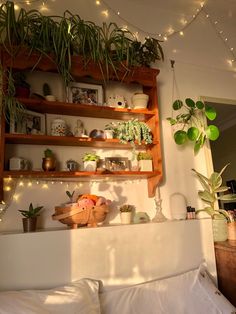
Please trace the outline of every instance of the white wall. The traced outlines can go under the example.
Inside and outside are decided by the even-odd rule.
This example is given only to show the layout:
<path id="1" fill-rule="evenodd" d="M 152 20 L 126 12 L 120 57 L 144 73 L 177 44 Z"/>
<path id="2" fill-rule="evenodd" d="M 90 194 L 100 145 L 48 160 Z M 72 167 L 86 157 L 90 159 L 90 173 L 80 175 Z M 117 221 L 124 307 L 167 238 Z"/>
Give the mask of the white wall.
<path id="1" fill-rule="evenodd" d="M 199 16 L 197 20 L 186 30 L 184 38 L 176 36 L 163 44 L 165 55 L 165 62 L 157 64 L 161 71 L 157 79 L 159 92 L 160 114 L 163 141 L 162 142 L 164 166 L 164 179 L 160 186 L 163 209 L 165 214 L 170 218 L 169 198 L 172 193 L 181 192 L 186 196 L 188 203 L 195 207 L 199 207 L 197 195 L 197 182 L 191 172 L 192 167 L 201 172 L 206 172 L 205 157 L 203 150 L 194 158 L 192 147 L 180 148 L 175 145 L 172 138 L 171 129 L 165 118 L 171 116 L 172 74 L 169 59 L 176 59 L 175 70 L 181 98 L 190 97 L 197 99 L 201 96 L 236 99 L 235 76 L 229 69 L 226 61 L 229 57 L 229 53 L 207 21 L 203 16 Z M 4 217 L 0 226 L 0 230 L 21 230 L 21 221 L 16 209 L 25 209 L 30 202 L 46 206 L 42 219 L 45 227 L 55 227 L 56 223 L 49 219 L 55 205 L 65 200 L 65 184 L 52 186 L 47 190 L 38 188 L 34 182 L 33 187 L 17 187 L 16 192 L 19 196 L 17 201 L 13 201 Z M 153 199 L 148 199 L 146 183 L 142 181 L 124 182 L 118 181 L 113 183 L 99 184 L 100 190 L 96 184 L 90 188 L 89 183 L 81 183 L 80 191 L 102 194 L 115 200 L 115 205 L 121 204 L 125 202 L 135 205 L 139 211 L 147 211 L 152 218 L 155 212 Z M 78 12 L 82 18 L 92 20 L 96 22 L 101 22 L 102 18 L 93 1 L 70 1 L 62 4 L 50 3 L 54 13 L 60 13 L 67 8 L 74 13 Z M 115 206 L 112 216 L 112 222 L 119 222 L 117 207 Z M 115 16 L 114 21 L 119 22 Z"/>

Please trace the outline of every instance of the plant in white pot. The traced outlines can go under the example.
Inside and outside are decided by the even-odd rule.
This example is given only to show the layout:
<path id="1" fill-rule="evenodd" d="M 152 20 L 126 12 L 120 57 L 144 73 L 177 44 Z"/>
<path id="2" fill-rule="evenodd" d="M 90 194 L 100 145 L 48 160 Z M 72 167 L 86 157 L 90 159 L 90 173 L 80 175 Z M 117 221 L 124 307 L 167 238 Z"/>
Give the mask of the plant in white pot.
<path id="1" fill-rule="evenodd" d="M 128 204 L 125 204 L 121 206 L 119 210 L 120 210 L 120 214 L 121 224 L 130 224 L 132 220 L 132 213 L 134 208 L 133 206 Z"/>
<path id="2" fill-rule="evenodd" d="M 137 158 L 140 172 L 141 171 L 151 171 L 153 170 L 152 157 L 151 153 L 147 152 L 140 152 L 137 154 Z"/>
<path id="3" fill-rule="evenodd" d="M 100 158 L 99 156 L 92 152 L 93 153 L 86 153 L 83 158 L 84 170 L 87 171 L 96 171 L 97 167 L 97 163 Z"/>
<path id="4" fill-rule="evenodd" d="M 117 124 L 115 122 L 111 122 L 111 123 L 105 125 L 104 133 L 106 138 L 108 139 L 112 139 L 116 137 L 117 129 Z"/>
<path id="5" fill-rule="evenodd" d="M 201 184 L 204 189 L 197 192 L 202 201 L 208 205 L 203 209 L 199 210 L 195 213 L 203 212 L 207 212 L 206 213 L 211 216 L 212 220 L 213 232 L 214 241 L 226 241 L 228 237 L 227 221 L 230 222 L 231 218 L 227 211 L 223 209 L 218 209 L 217 202 L 220 200 L 226 202 L 231 202 L 236 200 L 236 194 L 230 194 L 218 195 L 218 193 L 223 193 L 229 190 L 229 187 L 225 186 L 222 186 L 222 174 L 229 164 L 225 165 L 220 172 L 213 172 L 209 178 L 201 174 L 194 169 L 192 169 L 195 173 Z"/>
<path id="6" fill-rule="evenodd" d="M 19 211 L 23 216 L 22 220 L 23 224 L 23 228 L 24 232 L 32 232 L 36 231 L 37 223 L 37 217 L 39 216 L 39 212 L 43 209 L 43 206 L 34 207 L 32 203 L 30 203 L 29 208 L 28 210 L 19 210 Z"/>

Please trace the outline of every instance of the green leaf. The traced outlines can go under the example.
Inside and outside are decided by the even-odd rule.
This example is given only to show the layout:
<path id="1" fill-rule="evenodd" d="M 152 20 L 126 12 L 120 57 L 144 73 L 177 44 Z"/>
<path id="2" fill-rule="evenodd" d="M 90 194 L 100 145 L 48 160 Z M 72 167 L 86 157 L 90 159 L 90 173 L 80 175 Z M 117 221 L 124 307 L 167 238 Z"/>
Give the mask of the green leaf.
<path id="1" fill-rule="evenodd" d="M 219 174 L 222 175 L 225 170 L 230 164 L 231 163 L 229 163 L 225 165 L 221 170 Z"/>
<path id="2" fill-rule="evenodd" d="M 194 154 L 197 154 L 199 151 L 201 147 L 201 142 L 199 141 L 197 141 L 194 146 Z"/>
<path id="3" fill-rule="evenodd" d="M 196 103 L 196 107 L 199 109 L 203 109 L 205 105 L 204 104 L 202 101 L 197 101 Z"/>
<path id="4" fill-rule="evenodd" d="M 229 190 L 229 187 L 225 186 L 221 186 L 223 187 L 216 188 L 215 191 L 217 193 L 219 193 L 224 192 Z"/>
<path id="5" fill-rule="evenodd" d="M 217 189 L 221 186 L 222 182 L 222 178 L 220 174 L 216 172 L 213 172 L 210 177 L 210 184 L 213 190 Z"/>
<path id="6" fill-rule="evenodd" d="M 180 100 L 175 100 L 172 106 L 174 110 L 178 110 L 183 106 L 183 102 Z"/>
<path id="7" fill-rule="evenodd" d="M 219 136 L 219 130 L 217 126 L 213 125 L 209 125 L 206 130 L 206 134 L 209 139 L 213 141 L 217 140 Z"/>
<path id="8" fill-rule="evenodd" d="M 193 108 L 195 107 L 195 102 L 190 98 L 186 98 L 185 100 L 185 104 L 186 103 L 188 107 Z"/>
<path id="9" fill-rule="evenodd" d="M 214 108 L 208 105 L 206 105 L 205 108 L 205 114 L 208 119 L 212 121 L 216 118 L 217 114 Z"/>
<path id="10" fill-rule="evenodd" d="M 199 135 L 199 129 L 195 127 L 190 127 L 187 132 L 188 139 L 192 141 L 196 141 Z"/>
<path id="11" fill-rule="evenodd" d="M 236 194 L 227 194 L 223 195 L 219 197 L 218 198 L 218 199 L 223 201 L 227 201 L 231 202 L 236 200 Z"/>
<path id="12" fill-rule="evenodd" d="M 214 213 L 214 211 L 212 207 L 205 207 L 204 209 L 198 210 L 197 209 L 196 214 L 200 212 L 206 212 L 209 216 L 213 217 Z"/>
<path id="13" fill-rule="evenodd" d="M 169 121 L 171 125 L 174 125 L 178 122 L 176 120 L 170 117 L 168 117 L 167 120 Z"/>
<path id="14" fill-rule="evenodd" d="M 215 200 L 215 198 L 210 192 L 206 191 L 199 191 L 198 194 L 201 199 L 209 203 L 213 203 Z"/>
<path id="15" fill-rule="evenodd" d="M 187 140 L 187 134 L 186 132 L 182 130 L 178 130 L 178 131 L 174 133 L 174 139 L 176 143 L 176 144 L 180 145 L 184 144 Z"/>
<path id="16" fill-rule="evenodd" d="M 194 171 L 198 178 L 200 182 L 204 189 L 208 191 L 209 192 L 210 192 L 209 181 L 209 179 L 195 170 L 196 169 L 192 169 L 192 171 Z"/>

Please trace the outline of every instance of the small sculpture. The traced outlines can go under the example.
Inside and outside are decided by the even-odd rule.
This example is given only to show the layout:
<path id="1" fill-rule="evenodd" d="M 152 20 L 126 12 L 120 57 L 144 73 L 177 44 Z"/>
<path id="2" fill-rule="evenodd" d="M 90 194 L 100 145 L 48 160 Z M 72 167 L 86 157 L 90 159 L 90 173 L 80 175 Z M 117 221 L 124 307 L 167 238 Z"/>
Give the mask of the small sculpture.
<path id="1" fill-rule="evenodd" d="M 74 136 L 77 137 L 81 137 L 86 134 L 83 123 L 79 118 L 76 123 L 76 125 L 74 131 Z"/>

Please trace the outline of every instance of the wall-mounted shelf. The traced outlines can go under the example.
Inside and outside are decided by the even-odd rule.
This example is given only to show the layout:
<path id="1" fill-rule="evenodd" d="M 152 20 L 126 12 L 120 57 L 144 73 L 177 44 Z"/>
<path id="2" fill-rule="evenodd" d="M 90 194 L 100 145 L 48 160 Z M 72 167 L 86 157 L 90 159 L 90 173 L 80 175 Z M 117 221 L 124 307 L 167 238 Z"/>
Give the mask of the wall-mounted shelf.
<path id="1" fill-rule="evenodd" d="M 127 149 L 131 150 L 132 146 L 128 144 L 121 144 L 118 139 L 98 139 L 68 136 L 34 135 L 9 133 L 9 127 L 6 125 L 3 114 L 0 133 L 0 152 L 1 156 L 0 163 L 0 200 L 3 199 L 3 177 L 28 178 L 59 178 L 84 179 L 112 177 L 115 178 L 127 179 L 146 178 L 148 182 L 148 193 L 149 197 L 154 197 L 156 187 L 162 178 L 162 169 L 161 144 L 159 127 L 158 106 L 156 80 L 159 70 L 155 69 L 139 67 L 132 67 L 127 75 L 122 67 L 118 73 L 118 77 L 111 73 L 109 79 L 112 81 L 122 81 L 128 88 L 130 84 L 137 83 L 142 85 L 144 93 L 149 94 L 149 103 L 147 109 L 138 109 L 118 108 L 103 106 L 98 106 L 87 104 L 77 104 L 57 101 L 51 102 L 39 99 L 29 98 L 19 100 L 25 105 L 26 109 L 40 113 L 96 118 L 97 119 L 123 120 L 138 119 L 147 123 L 152 131 L 153 135 L 153 143 L 150 145 L 141 145 L 140 148 L 144 149 L 151 153 L 153 158 L 153 172 L 125 171 L 118 171 L 114 172 L 106 171 L 88 172 L 80 171 L 76 172 L 58 171 L 51 172 L 35 171 L 9 171 L 6 155 L 6 145 L 48 145 L 88 147 L 109 149 Z M 21 71 L 32 70 L 37 62 L 36 70 L 47 72 L 57 72 L 57 68 L 52 59 L 41 58 L 40 61 L 37 53 L 28 54 L 27 50 L 21 49 L 17 55 L 13 58 L 5 52 L 2 52 L 1 59 L 3 69 L 5 74 L 4 87 L 7 83 L 7 69 L 10 67 L 17 71 Z M 71 73 L 75 80 L 81 80 L 88 76 L 99 83 L 103 83 L 103 78 L 98 66 L 90 61 L 85 68 L 82 59 L 78 56 L 72 56 L 72 60 Z"/>

